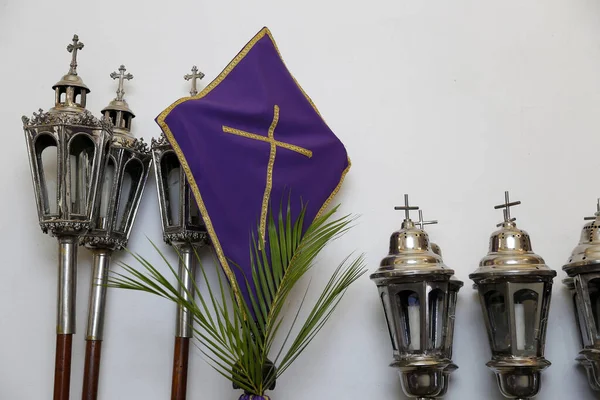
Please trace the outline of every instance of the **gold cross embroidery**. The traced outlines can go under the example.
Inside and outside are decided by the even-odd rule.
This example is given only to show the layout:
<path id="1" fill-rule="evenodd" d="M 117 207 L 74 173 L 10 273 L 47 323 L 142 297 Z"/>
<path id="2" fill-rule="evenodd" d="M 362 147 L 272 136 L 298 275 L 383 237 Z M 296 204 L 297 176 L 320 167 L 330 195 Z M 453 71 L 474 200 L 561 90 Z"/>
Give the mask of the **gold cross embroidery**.
<path id="1" fill-rule="evenodd" d="M 272 188 L 272 182 L 274 165 L 277 147 L 281 147 L 301 154 L 309 158 L 312 158 L 312 151 L 306 149 L 295 145 L 279 141 L 274 138 L 274 134 L 279 118 L 279 108 L 276 104 L 274 107 L 274 116 L 268 131 L 268 136 L 264 136 L 244 131 L 226 126 L 222 126 L 223 132 L 233 134 L 255 140 L 266 142 L 270 144 L 270 155 L 267 170 L 266 186 L 264 193 L 261 211 L 260 228 L 260 233 L 263 243 L 265 239 L 267 212 L 270 195 Z"/>

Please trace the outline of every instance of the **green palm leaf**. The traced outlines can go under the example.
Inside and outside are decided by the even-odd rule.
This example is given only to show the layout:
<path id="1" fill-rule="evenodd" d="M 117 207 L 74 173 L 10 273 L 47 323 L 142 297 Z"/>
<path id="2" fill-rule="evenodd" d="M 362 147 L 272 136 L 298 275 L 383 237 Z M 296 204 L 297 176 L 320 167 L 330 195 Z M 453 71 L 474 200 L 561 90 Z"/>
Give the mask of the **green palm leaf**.
<path id="1" fill-rule="evenodd" d="M 224 282 L 222 275 L 218 273 L 218 286 L 208 281 L 204 268 L 200 262 L 201 277 L 206 281 L 207 290 L 201 291 L 197 285 L 187 294 L 191 300 L 187 300 L 178 292 L 178 287 L 139 254 L 135 254 L 133 258 L 142 266 L 139 270 L 127 264 L 123 264 L 125 273 L 115 273 L 111 275 L 109 286 L 147 292 L 167 299 L 189 309 L 194 321 L 194 331 L 200 350 L 209 364 L 220 374 L 233 382 L 234 386 L 250 394 L 263 395 L 300 355 L 327 322 L 352 283 L 365 273 L 363 256 L 344 259 L 335 270 L 312 308 L 303 322 L 298 321 L 308 293 L 308 285 L 297 309 L 292 312 L 284 312 L 290 295 L 299 282 L 314 265 L 316 258 L 324 247 L 347 232 L 355 219 L 348 215 L 334 219 L 337 207 L 317 218 L 303 231 L 306 207 L 303 206 L 299 216 L 293 220 L 289 201 L 287 208 L 281 207 L 276 218 L 269 212 L 267 231 L 268 246 L 263 245 L 262 238 L 252 235 L 250 244 L 251 274 L 254 290 L 249 279 L 242 283 L 248 285 L 249 303 L 237 296 L 234 288 Z M 152 244 L 162 258 L 178 284 L 182 284 L 174 268 L 156 246 Z M 290 319 L 286 332 L 281 330 L 286 317 Z M 281 344 L 275 347 L 277 337 L 282 337 Z"/>

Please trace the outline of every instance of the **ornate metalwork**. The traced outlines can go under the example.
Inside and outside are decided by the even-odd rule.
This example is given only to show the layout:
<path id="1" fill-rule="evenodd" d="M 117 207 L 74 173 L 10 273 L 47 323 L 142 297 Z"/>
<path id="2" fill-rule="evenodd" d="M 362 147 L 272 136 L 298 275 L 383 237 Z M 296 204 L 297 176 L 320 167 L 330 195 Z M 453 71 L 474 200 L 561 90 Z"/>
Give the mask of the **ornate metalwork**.
<path id="1" fill-rule="evenodd" d="M 85 245 L 90 248 L 108 248 L 116 250 L 122 249 L 126 246 L 127 242 L 125 239 L 121 238 L 108 237 L 100 236 L 85 236 L 80 238 L 79 243 L 81 245 Z"/>
<path id="2" fill-rule="evenodd" d="M 43 233 L 47 234 L 49 231 L 54 236 L 69 235 L 73 235 L 77 236 L 84 233 L 88 230 L 90 226 L 89 222 L 56 221 L 55 221 L 45 221 L 40 223 L 40 227 Z"/>
<path id="3" fill-rule="evenodd" d="M 131 146 L 132 150 L 133 150 L 140 153 L 150 153 L 150 149 L 147 143 L 146 144 L 143 138 L 138 138 L 140 139 L 135 139 Z"/>
<path id="4" fill-rule="evenodd" d="M 22 119 L 24 127 L 29 127 L 49 125 L 58 125 L 81 126 L 94 127 L 112 131 L 113 125 L 110 119 L 103 117 L 99 119 L 94 116 L 89 110 L 83 110 L 79 113 L 73 114 L 68 114 L 52 112 L 45 112 L 40 108 L 37 113 L 35 111 L 30 119 L 24 115 Z"/>
<path id="5" fill-rule="evenodd" d="M 166 243 L 190 242 L 205 243 L 208 241 L 208 236 L 206 232 L 202 232 L 186 231 L 188 232 L 172 233 L 165 233 L 163 238 Z"/>
<path id="6" fill-rule="evenodd" d="M 153 148 L 155 147 L 170 146 L 170 144 L 167 140 L 165 135 L 161 131 L 161 133 L 158 138 L 159 139 L 152 138 L 151 141 L 151 147 Z"/>

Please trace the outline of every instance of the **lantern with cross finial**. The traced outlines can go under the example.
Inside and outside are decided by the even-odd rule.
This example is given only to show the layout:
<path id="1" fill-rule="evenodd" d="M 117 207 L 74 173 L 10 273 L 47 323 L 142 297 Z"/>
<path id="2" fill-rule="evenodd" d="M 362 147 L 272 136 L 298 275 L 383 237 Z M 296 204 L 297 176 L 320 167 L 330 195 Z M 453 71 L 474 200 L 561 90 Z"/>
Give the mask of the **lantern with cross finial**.
<path id="1" fill-rule="evenodd" d="M 58 238 L 59 246 L 59 276 L 58 291 L 57 340 L 54 399 L 66 400 L 69 396 L 72 336 L 75 332 L 76 267 L 78 238 L 89 229 L 100 192 L 100 183 L 103 173 L 105 158 L 112 135 L 112 125 L 109 119 L 96 119 L 86 108 L 86 96 L 90 91 L 77 74 L 77 53 L 84 47 L 76 34 L 67 49 L 72 55 L 69 72 L 53 87 L 55 94 L 55 105 L 47 113 L 41 110 L 30 118 L 23 117 L 24 128 L 28 151 L 40 226 L 42 231 Z"/>
<path id="2" fill-rule="evenodd" d="M 590 386 L 595 390 L 600 390 L 600 199 L 598 199 L 597 210 L 594 216 L 583 218 L 591 222 L 586 223 L 582 230 L 579 243 L 573 251 L 567 263 L 562 268 L 569 276 L 562 282 L 568 286 L 571 292 L 575 308 L 576 324 L 580 333 L 582 349 L 579 353 L 577 360 L 586 370 Z"/>
<path id="3" fill-rule="evenodd" d="M 164 241 L 174 247 L 179 257 L 179 265 L 178 276 L 183 284 L 179 288 L 180 293 L 188 299 L 188 293 L 193 293 L 196 269 L 196 251 L 203 246 L 208 244 L 208 235 L 197 204 L 188 181 L 174 149 L 162 133 L 158 140 L 152 139 L 151 149 L 154 164 Z M 172 388 L 172 400 L 186 400 L 189 349 L 190 340 L 193 336 L 192 317 L 185 308 L 178 306 L 178 313 L 175 336 Z M 204 74 L 194 66 L 191 73 L 184 76 L 184 80 L 191 80 L 190 96 L 197 95 L 197 80 L 203 78 Z"/>
<path id="4" fill-rule="evenodd" d="M 174 245 L 193 243 L 204 243 L 207 239 L 206 228 L 201 218 L 199 210 L 190 187 L 175 151 L 163 133 L 158 139 L 152 139 L 151 146 L 158 191 L 158 196 L 164 240 L 167 244 Z M 192 74 L 185 75 L 184 79 L 192 81 L 191 97 L 197 93 L 197 88 L 196 80 L 201 78 L 205 75 L 198 72 L 197 68 L 192 68 Z"/>
<path id="5" fill-rule="evenodd" d="M 425 399 L 441 398 L 446 392 L 449 384 L 449 375 L 458 367 L 451 361 L 453 339 L 454 317 L 458 291 L 463 283 L 453 277 L 454 271 L 445 265 L 438 246 L 436 253 L 432 248 L 428 235 L 423 229 L 425 225 L 438 223 L 435 221 L 423 221 L 421 212 L 419 222 L 415 224 L 410 218 L 410 210 L 418 210 L 418 206 L 409 206 L 408 195 L 404 195 L 405 205 L 394 208 L 405 211 L 405 217 L 400 230 L 393 233 L 390 240 L 390 251 L 388 256 L 383 259 L 378 270 L 369 277 L 377 284 L 393 349 L 394 362 L 390 365 L 399 369 L 403 389 L 406 395 L 412 398 Z"/>
<path id="6" fill-rule="evenodd" d="M 545 338 L 550 304 L 553 279 L 557 272 L 549 268 L 541 257 L 533 252 L 528 233 L 516 227 L 515 218 L 511 218 L 510 207 L 521 204 L 521 201 L 510 202 L 509 193 L 505 192 L 505 203 L 494 207 L 503 210 L 504 222 L 497 225 L 500 229 L 491 234 L 488 254 L 481 261 L 478 269 L 468 276 L 474 281 L 474 286 L 478 291 L 493 358 L 486 365 L 495 372 L 500 390 L 505 397 L 516 399 L 528 399 L 536 396 L 540 388 L 541 372 L 551 364 L 544 358 Z"/>
<path id="7" fill-rule="evenodd" d="M 85 400 L 97 399 L 101 349 L 103 335 L 106 294 L 111 255 L 115 251 L 123 249 L 127 244 L 143 193 L 151 163 L 151 156 L 146 143 L 133 137 L 130 131 L 133 114 L 124 98 L 124 81 L 133 79 L 132 75 L 126 72 L 125 66 L 121 65 L 118 72 L 111 73 L 110 77 L 118 80 L 117 96 L 102 112 L 105 118 L 112 122 L 114 135 L 108 151 L 101 189 L 101 194 L 95 206 L 90 231 L 79 241 L 93 252 L 93 263 L 89 302 L 86 341 L 86 352 L 84 373 L 83 396 Z"/>

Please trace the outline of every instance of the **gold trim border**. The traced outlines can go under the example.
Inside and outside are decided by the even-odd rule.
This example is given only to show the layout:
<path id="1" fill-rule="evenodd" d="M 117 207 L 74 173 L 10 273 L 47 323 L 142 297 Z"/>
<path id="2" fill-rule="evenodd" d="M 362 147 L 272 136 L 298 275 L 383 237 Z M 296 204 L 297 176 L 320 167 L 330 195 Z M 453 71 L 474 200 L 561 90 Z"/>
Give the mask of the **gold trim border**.
<path id="1" fill-rule="evenodd" d="M 265 35 L 269 37 L 286 69 L 287 67 L 282 57 L 278 47 L 269 29 L 265 26 L 256 34 L 214 80 L 195 96 L 182 98 L 176 101 L 159 114 L 157 118 L 157 122 L 171 144 L 182 166 L 198 205 L 212 243 L 220 263 L 225 272 L 236 295 L 239 296 L 239 289 L 235 277 L 223 252 L 222 248 L 215 231 L 210 217 L 188 163 L 181 149 L 175 139 L 170 129 L 165 121 L 172 110 L 180 104 L 190 100 L 202 99 L 221 83 L 229 74 L 244 58 L 250 51 Z M 347 173 L 350 169 L 352 163 L 348 157 L 348 165 L 341 175 L 339 183 L 329 197 L 322 206 L 315 217 L 315 219 L 322 215 L 340 189 Z M 312 100 L 303 89 L 288 68 L 288 72 L 298 87 L 304 95 L 315 111 L 321 118 L 325 122 L 321 114 Z"/>

